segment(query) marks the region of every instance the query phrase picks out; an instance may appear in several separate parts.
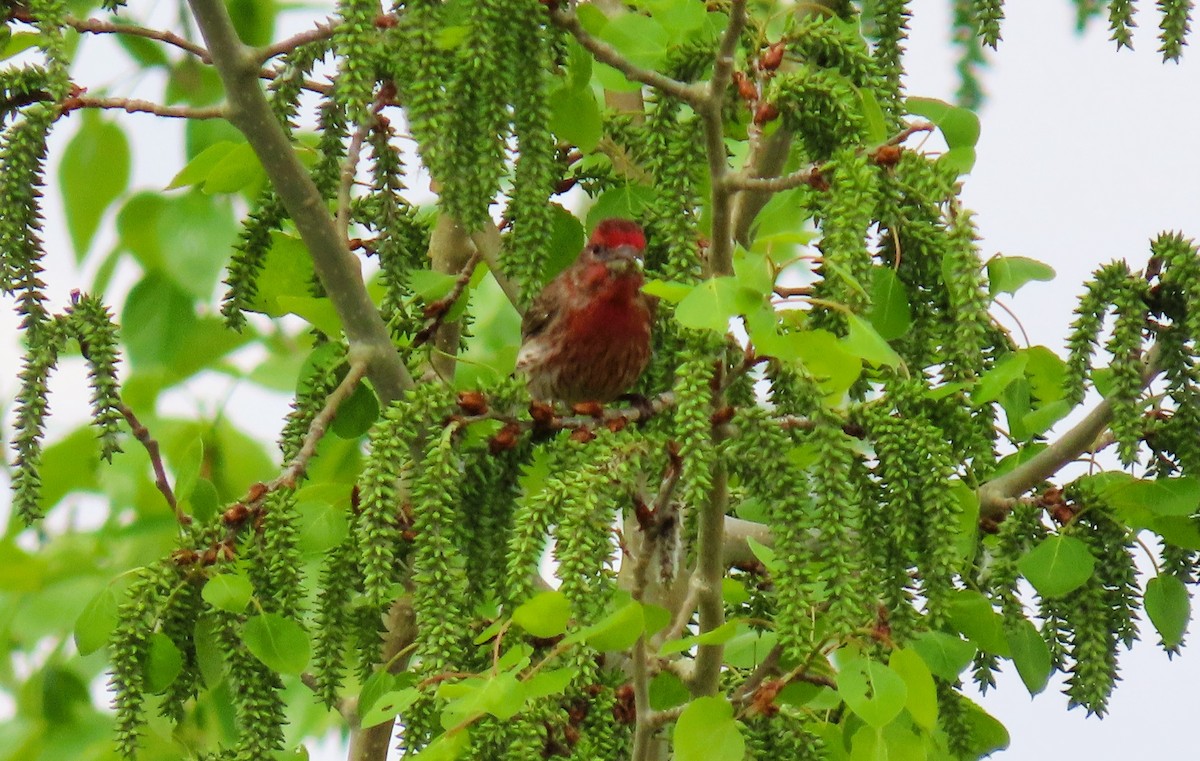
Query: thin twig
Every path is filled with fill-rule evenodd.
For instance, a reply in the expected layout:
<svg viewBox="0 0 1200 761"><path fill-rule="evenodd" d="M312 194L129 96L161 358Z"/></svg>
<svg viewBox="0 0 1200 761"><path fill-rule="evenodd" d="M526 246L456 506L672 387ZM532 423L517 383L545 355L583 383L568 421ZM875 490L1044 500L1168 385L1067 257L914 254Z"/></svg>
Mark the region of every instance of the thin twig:
<svg viewBox="0 0 1200 761"><path fill-rule="evenodd" d="M480 251L476 250L469 258L457 277L451 291L443 297L428 304L423 311L428 321L414 336L411 346L414 348L424 344L431 338L441 325L470 282L475 270L482 258Z"/></svg>
<svg viewBox="0 0 1200 761"><path fill-rule="evenodd" d="M1012 470L983 484L977 491L980 502L980 520L996 523L1002 522L1019 497L1092 448L1111 421L1113 413L1112 400L1104 399L1086 417L1043 450ZM1147 387L1163 371L1159 365L1160 347L1155 343L1143 358L1142 388Z"/></svg>
<svg viewBox="0 0 1200 761"><path fill-rule="evenodd" d="M336 30L337 24L335 19L330 18L325 24L318 23L311 29L259 49L257 53L259 62L264 63L274 57L288 53L303 45L327 39L333 36Z"/></svg>
<svg viewBox="0 0 1200 761"><path fill-rule="evenodd" d="M348 239L351 201L351 191L365 139L371 128L371 124L377 117L375 108L356 128L351 135L340 173L335 220L335 226L342 239Z"/></svg>
<svg viewBox="0 0 1200 761"><path fill-rule="evenodd" d="M823 177L833 166L827 162L822 164L815 163L785 175L774 177L761 177L749 176L745 171L728 175L726 182L734 190L743 191L778 192L808 185L819 186L823 184ZM884 143L883 146L897 146L914 133L932 131L935 126L924 121L910 125ZM869 152L865 147L862 152L872 156L879 151L878 147Z"/></svg>
<svg viewBox="0 0 1200 761"><path fill-rule="evenodd" d="M119 24L99 19L79 19L68 16L65 20L66 24L81 33L102 34L121 34L140 37L165 43L196 56L204 63L211 63L209 52L203 47L171 31L153 29L131 24ZM33 22L33 16L27 12L19 12L14 16L22 21Z"/></svg>
<svg viewBox="0 0 1200 761"><path fill-rule="evenodd" d="M368 366L366 362L352 361L345 377L327 398L324 406L311 422L299 452L279 476L267 484L268 492L283 488L294 488L314 455L319 444L336 415L341 404L352 395L358 385L367 374Z"/></svg>
<svg viewBox="0 0 1200 761"><path fill-rule="evenodd" d="M86 108L122 110L129 113L148 113L162 117L192 119L216 119L228 117L225 108L220 106L211 107L175 106L164 105L145 100L125 98L82 96L73 96L64 100L62 104L63 113Z"/></svg>
<svg viewBox="0 0 1200 761"><path fill-rule="evenodd" d="M701 89L649 69L644 69L631 62L611 45L593 36L585 30L574 12L560 8L550 10L551 21L569 33L599 61L618 70L630 80L645 84L693 105L700 103L705 97Z"/></svg>
<svg viewBox="0 0 1200 761"><path fill-rule="evenodd" d="M162 494L168 505L174 513L177 521L182 527L192 524L192 518L184 513L178 504L168 478L158 442L151 435L148 429L140 421L132 410L123 402L117 407L130 427L132 435L140 442L145 449L150 459L155 475L155 485Z"/></svg>

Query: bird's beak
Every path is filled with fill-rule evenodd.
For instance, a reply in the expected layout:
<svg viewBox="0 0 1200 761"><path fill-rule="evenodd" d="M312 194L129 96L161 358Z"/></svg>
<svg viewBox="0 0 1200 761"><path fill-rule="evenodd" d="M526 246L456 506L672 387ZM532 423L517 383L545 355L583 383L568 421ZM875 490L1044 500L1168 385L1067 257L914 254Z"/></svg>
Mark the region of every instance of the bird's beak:
<svg viewBox="0 0 1200 761"><path fill-rule="evenodd" d="M626 273L634 271L640 268L641 263L640 258L640 252L634 247L630 245L620 245L611 251L606 263L610 271L618 273Z"/></svg>

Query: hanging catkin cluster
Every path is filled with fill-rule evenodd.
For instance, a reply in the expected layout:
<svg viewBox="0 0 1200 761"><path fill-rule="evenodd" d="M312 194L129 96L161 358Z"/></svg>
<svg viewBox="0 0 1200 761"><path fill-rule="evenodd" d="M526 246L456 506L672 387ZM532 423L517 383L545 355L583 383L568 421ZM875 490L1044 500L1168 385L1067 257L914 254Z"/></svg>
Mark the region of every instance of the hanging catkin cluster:
<svg viewBox="0 0 1200 761"><path fill-rule="evenodd" d="M334 21L264 64L270 118L308 159L313 214L330 212L395 348L403 390L386 395L352 332L310 324L305 362L278 443L284 466L222 506L175 505L177 547L128 571L108 649L118 749L133 757L160 715L220 760L252 761L286 751L298 693L350 718L402 726L404 757L611 760L675 742L674 727L717 726L750 758L820 758L840 745L861 756L889 742L938 757L975 758L995 749L987 715L961 692L965 670L985 690L1013 660L1032 692L1060 670L1070 703L1102 715L1143 612L1196 580L1195 510L1160 514L1128 495L1184 487L1200 472L1200 253L1181 233L1160 234L1142 272L1119 260L1096 271L1077 307L1065 358L1017 345L991 314L1004 277L980 258L973 215L959 201L964 152L928 156L904 142L912 133L950 126L917 124L930 103L906 98L903 66L910 2L781 4L778 19L745 2L645 2L610 20L593 4L515 0L377 2L340 0ZM14 412L14 508L28 524L45 514L39 469L51 371L77 345L89 369L91 416L104 460L148 438L119 395L119 332L102 300L79 292L57 313L44 296L41 198L49 133L73 95L63 0L30 0L0 18L36 27L37 61L0 70L0 289L14 298L27 345ZM605 410L535 404L511 370L517 335L501 335L543 284L589 214L633 218L646 230L645 274L658 302L652 363L634 391ZM221 312L228 328L253 334L271 290L270 268L310 272L280 189L258 189L228 255ZM1072 454L1092 453L1112 443L1128 473L1104 473L1061 485L1053 467L997 496L988 490L1045 459L1050 427L1097 390L1102 423ZM956 0L952 22L963 47L961 100L978 102L983 49L1002 40L1001 0ZM1190 25L1191 2L1158 1L1163 56L1178 58ZM1131 46L1135 2L1077 2L1081 23L1105 9L1117 47ZM1156 587L1143 589L1134 569L1139 530L1158 534ZM1039 551L1078 559L1076 584L1064 593L1038 569ZM447 269L434 233L457 229L475 270ZM913 696L884 722L872 710L891 678ZM509 299L495 327L480 315L489 288ZM424 172L438 198L431 210L408 199ZM306 545L315 514L332 526L319 550ZM205 732L212 703L221 702L222 741ZM316 276L302 287L313 302L329 295ZM495 353L497 372L460 349ZM672 44L637 44L657 28ZM1170 651L1183 641L1154 621ZM946 103L940 119L974 119ZM452 341L429 341L449 325Z"/></svg>

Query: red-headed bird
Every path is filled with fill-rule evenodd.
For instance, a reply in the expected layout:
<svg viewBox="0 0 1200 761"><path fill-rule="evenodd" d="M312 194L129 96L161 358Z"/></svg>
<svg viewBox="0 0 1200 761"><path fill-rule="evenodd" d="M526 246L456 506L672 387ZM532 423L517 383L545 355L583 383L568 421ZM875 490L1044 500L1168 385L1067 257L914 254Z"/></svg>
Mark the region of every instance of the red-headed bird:
<svg viewBox="0 0 1200 761"><path fill-rule="evenodd" d="M522 342L516 364L517 371L526 375L530 393L535 400L573 403L586 401L609 402L631 388L645 369L651 356L651 329L655 300L640 291L644 282L639 259L645 248L645 236L641 227L631 220L614 218L601 221L577 259L544 287L525 313L522 323Z"/></svg>

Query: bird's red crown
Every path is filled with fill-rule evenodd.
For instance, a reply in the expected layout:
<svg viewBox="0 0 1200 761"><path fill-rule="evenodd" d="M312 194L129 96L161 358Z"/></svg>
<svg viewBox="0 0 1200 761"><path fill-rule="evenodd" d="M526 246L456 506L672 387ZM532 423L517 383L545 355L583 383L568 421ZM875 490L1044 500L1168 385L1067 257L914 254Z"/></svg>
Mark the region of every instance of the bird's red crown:
<svg viewBox="0 0 1200 761"><path fill-rule="evenodd" d="M624 245L628 245L640 252L644 250L646 242L644 233L640 225L628 219L616 218L610 218L602 221L598 224L590 239L590 244L612 249Z"/></svg>

